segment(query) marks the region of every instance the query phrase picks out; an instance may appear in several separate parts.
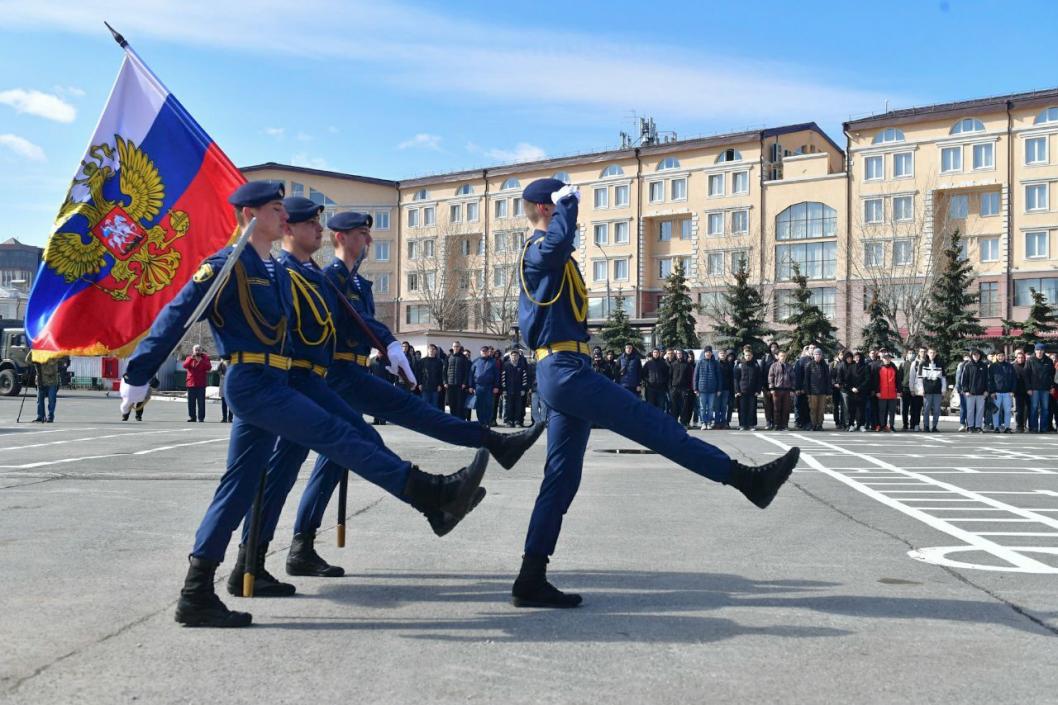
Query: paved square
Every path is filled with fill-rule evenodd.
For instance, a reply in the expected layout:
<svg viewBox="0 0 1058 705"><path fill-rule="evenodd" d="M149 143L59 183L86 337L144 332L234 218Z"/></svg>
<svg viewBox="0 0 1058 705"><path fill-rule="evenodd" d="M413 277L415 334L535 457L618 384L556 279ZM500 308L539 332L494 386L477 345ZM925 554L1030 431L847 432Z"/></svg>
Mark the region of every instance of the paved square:
<svg viewBox="0 0 1058 705"><path fill-rule="evenodd" d="M228 631L180 629L171 617L192 536L224 465L228 427L217 422L220 407L209 407L207 424L186 424L183 402L151 401L142 423L119 421L114 400L87 393L62 394L55 425L14 424L19 399L0 398L0 599L5 649L0 652L0 701L16 703L244 703L281 702L682 703L700 702L811 703L1041 703L1058 701L1055 656L1058 627L1058 436L956 434L950 422L941 434L693 432L743 459L764 460L795 444L803 448L802 465L771 508L761 513L730 488L715 486L655 455L598 453L637 446L606 431L593 432L580 492L569 514L550 573L557 586L584 594L584 608L568 611L515 610L507 601L545 454L541 441L512 472L490 465L487 499L453 534L437 540L421 517L368 483L351 480L348 547L334 548L334 506L319 540L324 557L348 570L342 579L295 578L297 597L270 601L224 597L230 606L254 612L254 628ZM431 472L454 471L472 454L387 425L380 432L397 452ZM286 507L268 565L281 576L294 513Z"/></svg>

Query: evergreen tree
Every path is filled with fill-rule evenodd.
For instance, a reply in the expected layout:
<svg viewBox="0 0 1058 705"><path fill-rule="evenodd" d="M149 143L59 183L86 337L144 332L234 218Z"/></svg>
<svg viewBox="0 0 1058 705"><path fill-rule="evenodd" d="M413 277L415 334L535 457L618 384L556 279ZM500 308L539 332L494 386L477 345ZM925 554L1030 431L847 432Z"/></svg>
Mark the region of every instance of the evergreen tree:
<svg viewBox="0 0 1058 705"><path fill-rule="evenodd" d="M787 350L794 360L798 358L804 346L815 344L823 349L825 355L832 355L839 345L834 335L836 328L825 315L821 308L811 302L811 293L807 287L807 279L795 265L792 279L798 286L793 291L792 314L782 322L793 327L787 334Z"/></svg>
<svg viewBox="0 0 1058 705"><path fill-rule="evenodd" d="M729 284L723 295L724 303L723 309L709 312L713 319L717 345L724 348L733 348L741 354L742 347L750 344L756 356L763 356L767 348L764 338L773 336L775 331L768 326L766 320L767 303L763 299L759 290L748 283L749 273L746 261L742 259L738 270L734 272L734 282Z"/></svg>
<svg viewBox="0 0 1058 705"><path fill-rule="evenodd" d="M967 260L961 256L960 234L957 228L951 235L947 246L942 253L941 273L933 283L930 294L930 299L923 321L923 328L928 334L928 340L950 372L954 369L961 358L961 349L965 341L981 336L985 332L976 315L978 296L970 287L973 271Z"/></svg>
<svg viewBox="0 0 1058 705"><path fill-rule="evenodd" d="M1056 315L1055 307L1049 304L1043 294L1032 288L1030 290L1033 301L1027 319L1021 322L1003 319L1003 324L1006 340L1013 347L1023 346L1030 350L1035 343L1040 341L1045 335L1058 330L1058 315ZM1010 329L1020 329L1020 335L1009 335Z"/></svg>
<svg viewBox="0 0 1058 705"><path fill-rule="evenodd" d="M696 307L690 296L682 265L678 260L667 280L658 310L658 322L655 329L655 334L661 346L682 349L699 347L699 337L695 330L696 322L694 315Z"/></svg>
<svg viewBox="0 0 1058 705"><path fill-rule="evenodd" d="M625 296L619 291L616 297L615 305L611 310L605 325L601 330L600 334L606 345L606 349L619 354L623 352L626 345L630 344L637 348L642 347L642 338L631 324L624 307Z"/></svg>
<svg viewBox="0 0 1058 705"><path fill-rule="evenodd" d="M875 348L880 349L884 347L892 352L900 348L900 339L891 329L884 305L878 300L877 291L873 291L871 300L867 310L868 318L867 326L862 329L862 344L865 349Z"/></svg>

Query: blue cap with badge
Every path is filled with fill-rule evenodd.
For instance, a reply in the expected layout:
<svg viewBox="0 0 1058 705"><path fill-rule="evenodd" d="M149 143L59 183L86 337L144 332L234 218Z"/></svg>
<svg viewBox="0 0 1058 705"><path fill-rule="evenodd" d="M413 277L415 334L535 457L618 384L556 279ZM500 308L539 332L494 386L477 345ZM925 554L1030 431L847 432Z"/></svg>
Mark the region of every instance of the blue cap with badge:
<svg viewBox="0 0 1058 705"><path fill-rule="evenodd" d="M347 231L362 227L367 227L369 228L373 226L373 219L371 215L367 213L353 212L345 212L337 213L328 220L327 227L331 230L337 232Z"/></svg>
<svg viewBox="0 0 1058 705"><path fill-rule="evenodd" d="M530 203L545 204L552 204L551 197L553 193L561 189L566 185L563 181L552 178L543 178L532 181L525 189L522 194L522 199Z"/></svg>
<svg viewBox="0 0 1058 705"><path fill-rule="evenodd" d="M288 215L288 223L293 224L304 222L311 220L324 210L324 206L317 203L308 198L297 196L294 196L283 199L283 205Z"/></svg>
<svg viewBox="0 0 1058 705"><path fill-rule="evenodd" d="M283 181L267 180L247 182L234 191L228 198L229 204L238 207L259 207L273 201L282 200L285 194L285 189Z"/></svg>

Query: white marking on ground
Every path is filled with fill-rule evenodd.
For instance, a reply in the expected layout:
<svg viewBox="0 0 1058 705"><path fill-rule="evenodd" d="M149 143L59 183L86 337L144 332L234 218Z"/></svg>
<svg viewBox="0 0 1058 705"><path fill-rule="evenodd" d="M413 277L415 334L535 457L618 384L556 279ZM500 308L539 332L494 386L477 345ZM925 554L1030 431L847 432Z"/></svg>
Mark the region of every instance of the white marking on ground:
<svg viewBox="0 0 1058 705"><path fill-rule="evenodd" d="M89 441L94 441L129 436L149 435L158 434L168 434L186 431L186 429L174 429L172 430L132 431L122 432L99 436L92 436L80 438L59 440L20 446L0 448L0 451L10 451L37 448Z"/></svg>
<svg viewBox="0 0 1058 705"><path fill-rule="evenodd" d="M228 435L220 438L209 439L186 443L170 445L124 453L114 453L98 455L74 457L15 465L0 465L0 469L10 469L15 470L36 468L99 459L129 455L144 455L169 450L176 448L219 442L229 440Z"/></svg>

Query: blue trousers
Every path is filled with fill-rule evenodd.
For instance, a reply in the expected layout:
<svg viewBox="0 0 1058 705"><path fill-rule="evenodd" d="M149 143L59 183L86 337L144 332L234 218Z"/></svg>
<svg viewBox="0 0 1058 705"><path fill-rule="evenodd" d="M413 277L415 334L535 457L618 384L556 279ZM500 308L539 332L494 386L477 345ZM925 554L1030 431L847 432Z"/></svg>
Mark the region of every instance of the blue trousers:
<svg viewBox="0 0 1058 705"><path fill-rule="evenodd" d="M39 385L37 389L37 420L52 419L53 421L57 400L58 385ZM45 400L47 400L47 416L45 416Z"/></svg>
<svg viewBox="0 0 1058 705"><path fill-rule="evenodd" d="M590 357L573 353L560 352L549 355L537 364L538 393L548 408L548 440L544 476L531 518L525 544L525 553L546 557L554 553L563 519L579 487L584 455L592 424L609 429L656 452L698 474L718 482L726 482L730 475L730 458L719 449L690 436L675 419L592 370Z"/></svg>
<svg viewBox="0 0 1058 705"><path fill-rule="evenodd" d="M700 392L698 396L699 415L700 423L704 425L711 425L714 421L714 408L716 404L718 393ZM718 418L716 422L721 422Z"/></svg>
<svg viewBox="0 0 1058 705"><path fill-rule="evenodd" d="M337 459L347 467L357 468L359 475L399 497L406 486L410 465L368 435L362 421L353 423L347 406L315 375L306 371L307 377L316 377L320 383L307 382L291 386L288 372L261 365L239 364L232 366L226 377L226 400L236 415L231 430L226 470L197 532L192 556L221 562L232 534L251 508L262 470L268 467L279 437Z"/></svg>
<svg viewBox="0 0 1058 705"><path fill-rule="evenodd" d="M1050 396L1048 390L1029 390L1030 406L1028 424L1029 430L1033 432L1044 431L1048 428Z"/></svg>
<svg viewBox="0 0 1058 705"><path fill-rule="evenodd" d="M996 429L1008 429L1012 427L1011 419L1012 399L1012 393L996 393L995 404L996 410L993 415L993 424Z"/></svg>
<svg viewBox="0 0 1058 705"><path fill-rule="evenodd" d="M491 387L475 387L475 409L478 421L483 426L488 427L492 421L494 401Z"/></svg>
<svg viewBox="0 0 1058 705"><path fill-rule="evenodd" d="M400 387L390 384L371 374L364 368L351 363L338 362L330 368L326 381L330 388L357 412L377 417L453 445L476 448L483 445L484 435L481 426L446 413ZM338 484L349 467L322 454L316 462L299 504L294 529L295 533L316 531L322 523L323 515Z"/></svg>

